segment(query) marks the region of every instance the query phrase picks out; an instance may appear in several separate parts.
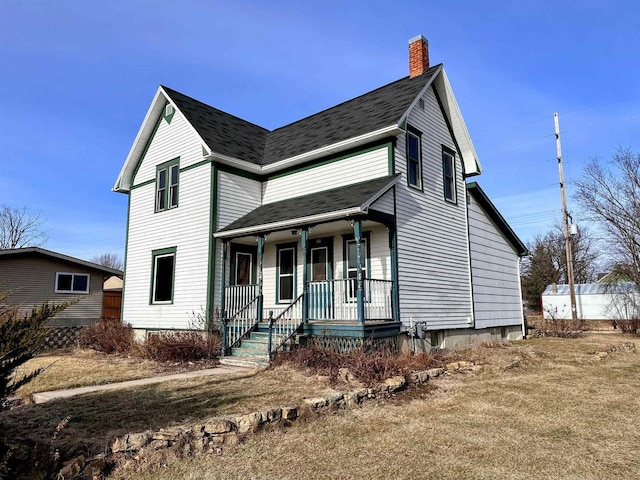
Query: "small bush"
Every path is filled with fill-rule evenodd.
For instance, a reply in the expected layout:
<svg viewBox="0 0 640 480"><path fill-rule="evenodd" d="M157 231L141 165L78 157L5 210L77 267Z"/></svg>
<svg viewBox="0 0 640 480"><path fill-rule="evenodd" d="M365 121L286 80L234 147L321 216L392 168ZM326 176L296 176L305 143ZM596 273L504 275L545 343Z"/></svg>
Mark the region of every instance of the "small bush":
<svg viewBox="0 0 640 480"><path fill-rule="evenodd" d="M364 346L356 350L345 353L338 353L334 351L311 346L278 353L272 364L274 367L283 364L290 364L314 374L327 376L332 384L337 384L340 380L340 369L346 368L360 382L366 386L370 386L392 376L401 375L407 377L411 372L444 366L455 359L456 355L441 352L397 355L388 349L375 350Z"/></svg>
<svg viewBox="0 0 640 480"><path fill-rule="evenodd" d="M12 405L9 399L19 388L32 380L43 371L46 367L38 369L19 378L15 377L18 368L36 355L42 347L42 340L46 332L46 323L58 313L65 309L71 303L64 303L56 305L47 303L32 308L31 313L21 316L17 307L9 307L3 302L10 296L10 292L0 292L0 411L8 408Z"/></svg>
<svg viewBox="0 0 640 480"><path fill-rule="evenodd" d="M632 319L628 320L615 320L617 327L624 333L628 333L636 335L640 335L640 319Z"/></svg>
<svg viewBox="0 0 640 480"><path fill-rule="evenodd" d="M163 332L148 337L141 347L141 353L144 357L158 361L183 362L187 361L208 360L216 359L220 353L221 345L220 336L212 333L195 331L180 331L176 332Z"/></svg>
<svg viewBox="0 0 640 480"><path fill-rule="evenodd" d="M79 343L80 347L90 349L109 354L120 354L130 352L134 343L132 327L117 320L101 320L100 322L83 328L79 337Z"/></svg>

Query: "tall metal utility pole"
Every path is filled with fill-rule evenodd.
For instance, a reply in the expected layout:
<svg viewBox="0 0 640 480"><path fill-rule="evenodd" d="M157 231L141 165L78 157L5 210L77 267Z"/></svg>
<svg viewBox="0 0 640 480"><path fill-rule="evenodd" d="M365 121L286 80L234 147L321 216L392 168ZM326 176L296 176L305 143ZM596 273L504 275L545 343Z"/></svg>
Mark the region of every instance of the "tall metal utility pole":
<svg viewBox="0 0 640 480"><path fill-rule="evenodd" d="M569 285L572 320L577 323L577 313L574 282L573 260L571 240L565 191L564 186L564 179L562 159L559 122L558 113L554 113L555 133L557 149L557 156L559 173L561 196L562 206L565 247L567 266L567 273Z"/></svg>

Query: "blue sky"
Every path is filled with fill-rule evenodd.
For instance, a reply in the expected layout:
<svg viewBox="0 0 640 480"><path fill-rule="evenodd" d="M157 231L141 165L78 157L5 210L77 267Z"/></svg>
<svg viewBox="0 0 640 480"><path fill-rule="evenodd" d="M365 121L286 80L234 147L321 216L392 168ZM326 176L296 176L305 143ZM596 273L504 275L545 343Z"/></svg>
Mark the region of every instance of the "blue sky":
<svg viewBox="0 0 640 480"><path fill-rule="evenodd" d="M608 159L619 146L640 151L640 8L635 1L527 2L426 1L398 2L275 1L271 2L185 0L180 2L127 0L101 2L0 0L0 151L0 203L42 211L50 238L45 247L86 259L103 252L124 252L127 196L110 191L159 84L163 84L267 128L279 127L407 75L407 40L420 33L429 39L431 64L444 63L485 172L477 180L524 241L549 229L561 214L552 114L559 111L568 191L589 157Z"/></svg>

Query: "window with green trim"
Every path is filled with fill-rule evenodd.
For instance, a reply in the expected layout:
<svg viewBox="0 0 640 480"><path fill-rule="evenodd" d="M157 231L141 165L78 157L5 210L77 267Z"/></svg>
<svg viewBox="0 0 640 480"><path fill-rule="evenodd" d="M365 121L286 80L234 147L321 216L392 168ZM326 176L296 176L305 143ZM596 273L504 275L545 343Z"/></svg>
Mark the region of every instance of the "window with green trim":
<svg viewBox="0 0 640 480"><path fill-rule="evenodd" d="M161 165L157 167L156 180L156 212L164 211L178 206L179 165L179 158Z"/></svg>
<svg viewBox="0 0 640 480"><path fill-rule="evenodd" d="M277 303L290 303L295 299L296 281L296 256L297 244L285 244L277 246Z"/></svg>
<svg viewBox="0 0 640 480"><path fill-rule="evenodd" d="M172 303L173 299L175 271L175 260L176 248L168 248L170 249L157 250L153 252L152 277L152 288L151 303L156 304Z"/></svg>
<svg viewBox="0 0 640 480"><path fill-rule="evenodd" d="M407 172L407 181L409 186L422 190L421 154L421 138L419 132L415 131L415 129L407 130L406 137Z"/></svg>
<svg viewBox="0 0 640 480"><path fill-rule="evenodd" d="M443 147L442 156L443 182L444 196L445 200L456 203L456 183L455 160L455 155L450 151Z"/></svg>

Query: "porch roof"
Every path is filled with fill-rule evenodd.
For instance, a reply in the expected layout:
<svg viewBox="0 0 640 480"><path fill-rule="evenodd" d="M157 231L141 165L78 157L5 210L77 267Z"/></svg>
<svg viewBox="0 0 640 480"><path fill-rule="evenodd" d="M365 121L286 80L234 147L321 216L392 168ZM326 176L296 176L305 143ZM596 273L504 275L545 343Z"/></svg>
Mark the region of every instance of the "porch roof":
<svg viewBox="0 0 640 480"><path fill-rule="evenodd" d="M371 180L262 205L215 233L213 237L224 238L242 236L260 232L279 230L316 223L320 223L368 213L369 206L395 185L401 174L389 175Z"/></svg>

